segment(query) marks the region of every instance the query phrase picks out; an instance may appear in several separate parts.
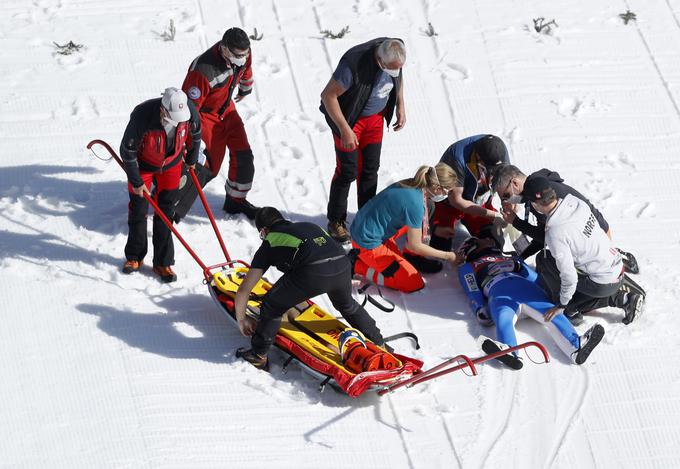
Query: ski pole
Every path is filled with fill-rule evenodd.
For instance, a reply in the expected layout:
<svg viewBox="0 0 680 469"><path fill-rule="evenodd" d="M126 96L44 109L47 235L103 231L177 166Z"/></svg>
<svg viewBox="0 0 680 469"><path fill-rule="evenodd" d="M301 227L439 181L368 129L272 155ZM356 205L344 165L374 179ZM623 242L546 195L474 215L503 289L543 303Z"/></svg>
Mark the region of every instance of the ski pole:
<svg viewBox="0 0 680 469"><path fill-rule="evenodd" d="M215 233L221 248L224 254L227 261L231 261L231 260L220 232L218 228L211 209L208 204L201 186L193 168L189 168L189 172L194 184L197 189L198 194Z"/></svg>
<svg viewBox="0 0 680 469"><path fill-rule="evenodd" d="M146 200L153 208L155 212L181 243L203 270L205 272L208 268L201 260L189 245L179 233L165 214L164 214L150 195L144 192L143 195ZM88 143L86 148L92 151L92 147L97 144L103 146L116 161L123 170L125 170L122 160L120 158L110 146L109 144L102 140L96 139Z"/></svg>

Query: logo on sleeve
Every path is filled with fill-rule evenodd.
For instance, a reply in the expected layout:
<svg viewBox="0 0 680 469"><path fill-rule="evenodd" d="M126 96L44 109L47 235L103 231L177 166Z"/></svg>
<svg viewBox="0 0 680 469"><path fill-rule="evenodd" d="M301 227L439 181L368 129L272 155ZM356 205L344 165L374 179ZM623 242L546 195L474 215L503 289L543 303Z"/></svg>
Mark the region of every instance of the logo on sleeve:
<svg viewBox="0 0 680 469"><path fill-rule="evenodd" d="M195 86L193 86L189 88L188 93L188 97L192 99L193 100L200 98L201 94L201 92L199 88Z"/></svg>
<svg viewBox="0 0 680 469"><path fill-rule="evenodd" d="M464 275L465 280L469 291L479 291L476 280L474 274L470 273L468 273Z"/></svg>

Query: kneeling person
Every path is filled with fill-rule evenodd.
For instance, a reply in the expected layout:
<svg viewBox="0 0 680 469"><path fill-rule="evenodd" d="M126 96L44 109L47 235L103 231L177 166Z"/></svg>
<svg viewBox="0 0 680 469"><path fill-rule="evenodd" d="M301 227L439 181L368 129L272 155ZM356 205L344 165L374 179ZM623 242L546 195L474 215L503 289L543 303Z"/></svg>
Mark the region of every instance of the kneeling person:
<svg viewBox="0 0 680 469"><path fill-rule="evenodd" d="M235 314L241 333L251 337L251 350L238 349L237 355L259 368L267 368L267 353L273 343L284 313L290 308L310 298L326 293L334 306L351 326L359 330L375 344L382 345L384 340L375 322L361 306L352 297L351 264L342 247L321 228L315 224L303 222L294 223L285 219L278 210L272 207L262 207L256 214L255 223L263 242L252 260L250 269L238 289L235 299ZM263 298L257 323L245 315L250 292L272 264L285 273L272 287Z"/></svg>

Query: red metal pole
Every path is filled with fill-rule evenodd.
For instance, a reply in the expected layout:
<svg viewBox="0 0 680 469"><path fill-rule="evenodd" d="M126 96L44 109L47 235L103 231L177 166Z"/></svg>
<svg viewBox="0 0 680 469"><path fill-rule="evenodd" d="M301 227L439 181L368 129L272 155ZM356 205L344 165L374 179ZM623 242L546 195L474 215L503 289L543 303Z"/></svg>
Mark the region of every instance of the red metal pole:
<svg viewBox="0 0 680 469"><path fill-rule="evenodd" d="M219 243L222 249L224 254L227 261L231 261L229 254L220 232L218 228L212 212L208 204L201 186L193 168L189 168L189 172L198 192L198 194L210 221Z"/></svg>
<svg viewBox="0 0 680 469"><path fill-rule="evenodd" d="M208 268L201 260L172 224L172 223L160 209L155 201L147 193L143 193L144 197L153 208L155 212L181 243L203 270L205 272ZM96 139L88 143L87 149L91 150L94 145L98 144L104 147L122 168L124 171L124 166L121 159L110 146L109 144L102 140Z"/></svg>

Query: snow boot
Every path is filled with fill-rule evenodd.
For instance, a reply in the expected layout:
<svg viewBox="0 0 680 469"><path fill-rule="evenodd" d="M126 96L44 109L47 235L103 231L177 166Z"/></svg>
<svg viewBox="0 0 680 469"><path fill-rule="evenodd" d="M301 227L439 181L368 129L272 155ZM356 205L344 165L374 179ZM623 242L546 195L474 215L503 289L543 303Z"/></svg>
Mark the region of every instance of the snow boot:
<svg viewBox="0 0 680 469"><path fill-rule="evenodd" d="M255 219L256 213L259 208L255 206L245 199L236 199L229 196L226 196L223 208L224 211L229 214L237 214L241 213L245 215L248 219L253 220Z"/></svg>
<svg viewBox="0 0 680 469"><path fill-rule="evenodd" d="M239 348L235 354L237 358L241 358L246 361L252 365L256 368L265 371L269 372L269 364L267 356L263 356L256 353L251 349Z"/></svg>
<svg viewBox="0 0 680 469"><path fill-rule="evenodd" d="M627 298L622 308L625 313L624 317L622 320L623 324L628 325L641 315L644 305L645 297L638 293L634 292L626 293Z"/></svg>
<svg viewBox="0 0 680 469"><path fill-rule="evenodd" d="M155 266L152 271L159 276L162 283L169 283L173 282L177 280L177 276L174 272L170 266Z"/></svg>
<svg viewBox="0 0 680 469"><path fill-rule="evenodd" d="M132 260L126 260L122 269L123 274L130 274L138 271L142 265L143 263L142 261Z"/></svg>
<svg viewBox="0 0 680 469"><path fill-rule="evenodd" d="M350 236L349 232L346 227L346 222L343 220L331 220L328 224L328 232L331 237L340 243L345 243L350 241Z"/></svg>
<svg viewBox="0 0 680 469"><path fill-rule="evenodd" d="M580 337L580 345L579 349L572 353L571 357L573 362L578 365L584 364L589 355L600 342L604 336L605 332L604 327L599 324L594 324L584 335Z"/></svg>
<svg viewBox="0 0 680 469"><path fill-rule="evenodd" d="M523 366L523 362L521 358L513 353L512 354L504 355L494 358L498 360L508 367L515 370L520 370ZM510 348L506 345L486 337L482 344L482 350L488 355Z"/></svg>
<svg viewBox="0 0 680 469"><path fill-rule="evenodd" d="M424 273L437 273L441 271L443 267L443 263L440 261L427 258L423 256L418 255L408 252L404 252L403 257L416 268L419 272Z"/></svg>

